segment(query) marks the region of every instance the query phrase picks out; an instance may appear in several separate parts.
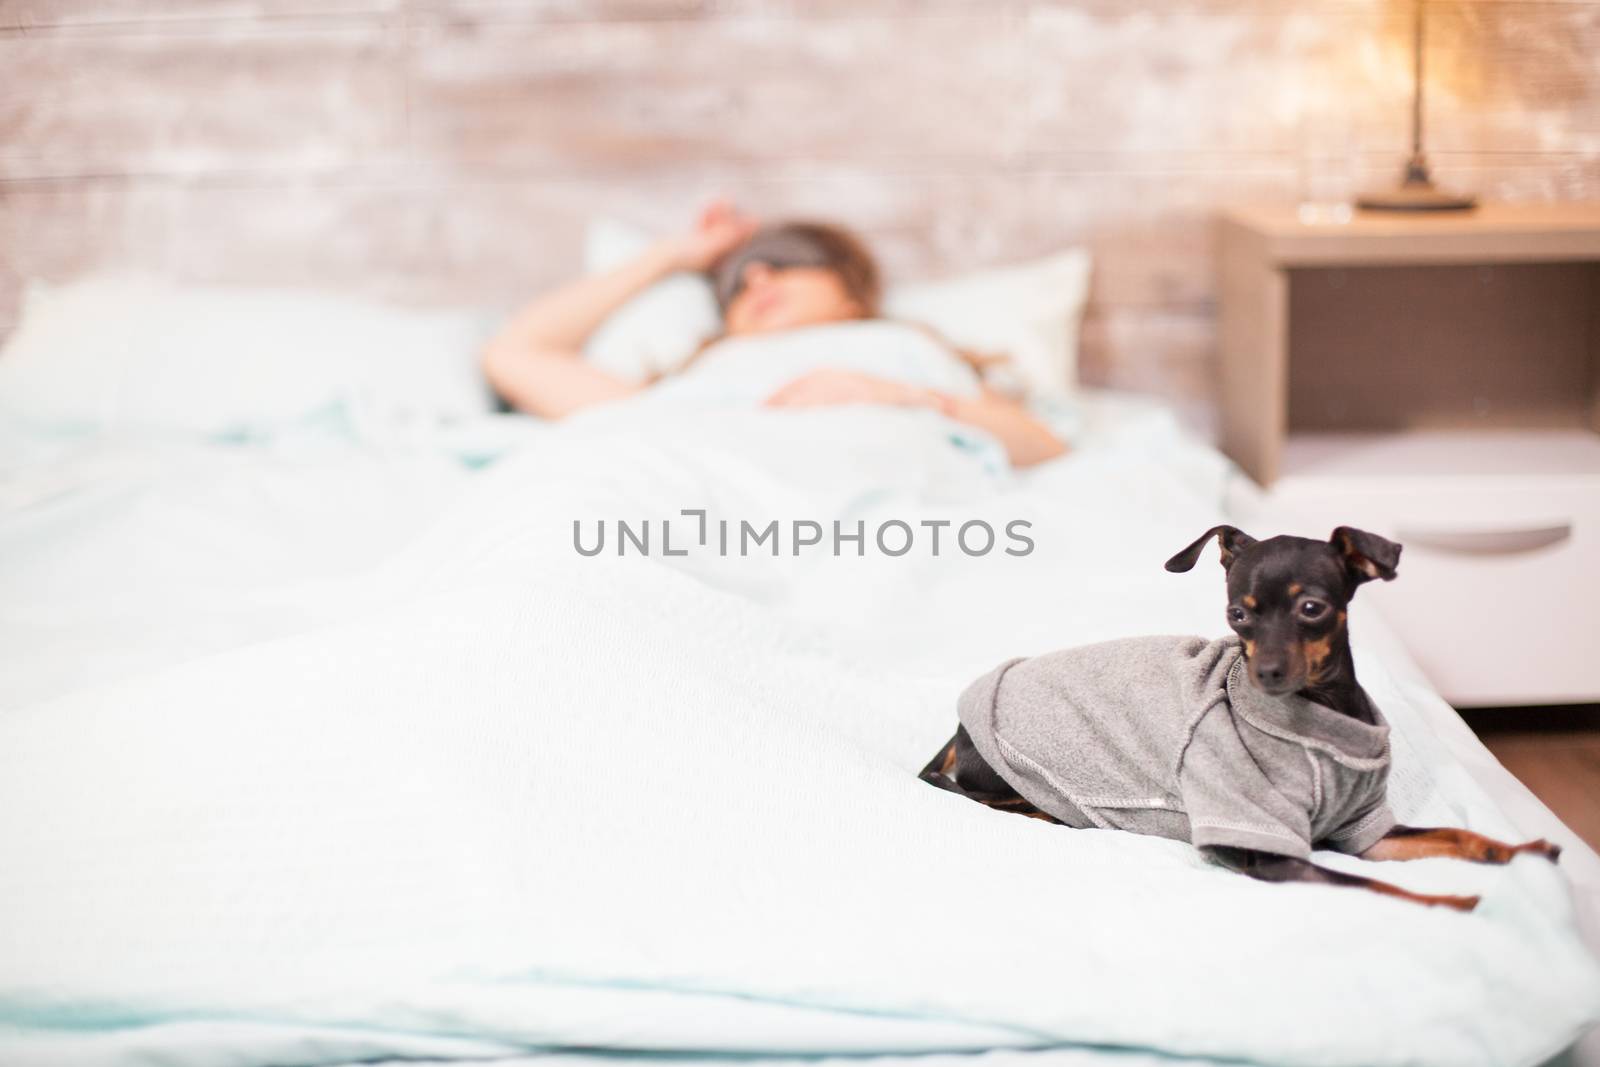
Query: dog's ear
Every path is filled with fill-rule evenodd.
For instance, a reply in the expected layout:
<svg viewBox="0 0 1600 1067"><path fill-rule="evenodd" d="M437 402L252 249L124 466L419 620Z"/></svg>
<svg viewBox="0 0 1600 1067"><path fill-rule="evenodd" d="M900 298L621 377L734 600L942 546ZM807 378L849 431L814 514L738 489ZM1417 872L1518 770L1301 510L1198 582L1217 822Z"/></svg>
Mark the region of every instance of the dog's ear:
<svg viewBox="0 0 1600 1067"><path fill-rule="evenodd" d="M1230 568L1238 554L1244 549L1255 542L1255 538L1230 525L1219 525L1208 530L1197 539L1166 562L1165 569L1170 572L1187 572L1195 566L1201 552L1212 537L1216 535L1221 551L1221 563L1225 570Z"/></svg>
<svg viewBox="0 0 1600 1067"><path fill-rule="evenodd" d="M1401 545L1374 534L1355 528L1342 526L1334 529L1329 542L1341 555L1353 583L1357 585L1374 579L1393 580L1397 575L1396 569L1402 549Z"/></svg>

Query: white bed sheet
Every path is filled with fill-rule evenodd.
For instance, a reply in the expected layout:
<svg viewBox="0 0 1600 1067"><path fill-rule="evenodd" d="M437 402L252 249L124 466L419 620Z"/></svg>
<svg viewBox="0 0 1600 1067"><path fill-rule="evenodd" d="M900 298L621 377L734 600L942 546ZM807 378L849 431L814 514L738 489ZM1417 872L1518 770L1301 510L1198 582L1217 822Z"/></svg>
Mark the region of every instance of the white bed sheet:
<svg viewBox="0 0 1600 1067"><path fill-rule="evenodd" d="M0 646L12 652L0 658L0 711L317 626L331 605L317 590L332 580L372 569L442 514L485 461L539 433L532 420L488 415L476 422L418 435L369 437L345 419L285 425L256 437L223 440L174 435L78 435L31 432L0 419Z"/></svg>
<svg viewBox="0 0 1600 1067"><path fill-rule="evenodd" d="M1109 522L1104 545L1083 522L1041 553L1075 581L1054 592L1014 569L996 585L994 569L964 560L923 561L893 570L846 561L687 561L679 573L794 624L798 633L868 672L876 662L947 687L968 666L1138 625L1139 613L1062 625L1048 607L1049 598L1111 603L1111 586L1130 586L1135 604L1178 601L1162 623L1206 633L1219 627L1215 593L1198 575L1180 580L1158 572L1176 533L1206 522L1230 470L1213 453L1183 444L1160 409L1105 396L1086 405L1084 449L1061 470L996 484L980 464L955 459L930 466L918 458L920 430L888 435L866 466L909 459L922 479L897 495L860 494L866 480L814 465L804 445L827 422L795 423L794 466L753 464L735 453L709 464L704 446L727 428L699 427L658 448L640 450L641 435L598 418L561 441L538 442L485 476L473 479L426 446L375 453L369 442L276 442L266 450L100 445L43 455L14 453L0 495L11 506L0 518L0 625L10 653L0 680L0 715L38 714L39 700L65 694L78 713L161 686L211 669L252 644L269 659L282 642L304 641L466 589L534 589L549 576L550 548L564 543L572 507L725 505L881 518L915 498L920 513L1060 515L1051 498L1141 470L1153 480L1118 484L1123 511L1146 522ZM1364 677L1405 699L1410 755L1425 758L1430 781L1415 780L1414 811L1436 810L1442 798L1486 811L1461 796L1487 791L1519 832L1561 840L1570 847L1562 865L1592 909L1600 861L1511 779L1425 684L1377 620L1359 614L1358 649ZM392 1054L503 1059L516 1042L385 1032L359 1047L346 1029L319 1042L304 1018L252 1038L271 1062L327 1062ZM180 1062L206 1063L237 1021L204 1018L102 1039L121 1056L140 1043ZM888 1025L837 1039L861 1050L1001 1045L1014 1037L961 1023L943 1033L925 1018L911 1037ZM714 1001L702 1007L721 1028L748 1025L751 1048L778 1049L784 1031L815 1038L816 1025L769 1004L767 1017L738 1013ZM684 1034L703 1029L709 1016L653 999L655 1023ZM1144 1053L1077 1049L1050 1053L1050 1063L1141 1062ZM1486 876L1421 864L1412 880L1464 888ZM1102 583L1062 562L1097 552L1119 561ZM616 485L594 480L608 449L634 466ZM918 720L913 749L930 752L951 722ZM518 490L536 490L568 509L545 510L512 504ZM623 1002L589 1004L601 1033ZM1150 580L1130 580L1125 560L1155 560ZM831 635L842 602L861 609L851 625ZM575 451L586 457L569 480L551 476ZM951 602L968 609L951 619Z"/></svg>

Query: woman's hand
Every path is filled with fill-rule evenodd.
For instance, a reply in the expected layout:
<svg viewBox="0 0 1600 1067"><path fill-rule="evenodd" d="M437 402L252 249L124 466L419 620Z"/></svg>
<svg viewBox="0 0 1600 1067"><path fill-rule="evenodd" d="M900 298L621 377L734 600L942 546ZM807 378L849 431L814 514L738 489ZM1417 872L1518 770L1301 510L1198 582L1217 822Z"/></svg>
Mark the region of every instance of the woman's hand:
<svg viewBox="0 0 1600 1067"><path fill-rule="evenodd" d="M765 401L766 407L816 407L855 404L867 404L940 408L941 396L932 391L851 371L835 369L820 369L808 373L784 385Z"/></svg>
<svg viewBox="0 0 1600 1067"><path fill-rule="evenodd" d="M975 397L956 396L845 370L821 369L787 383L765 401L765 406L779 408L816 407L855 404L868 404L926 408L940 412L944 417L985 431L1000 443L1014 467L1027 467L1066 454L1066 444L1018 402L986 389Z"/></svg>
<svg viewBox="0 0 1600 1067"><path fill-rule="evenodd" d="M758 219L744 214L728 201L719 199L706 206L693 229L681 236L664 241L662 247L673 269L685 271L704 271L755 233L760 224Z"/></svg>

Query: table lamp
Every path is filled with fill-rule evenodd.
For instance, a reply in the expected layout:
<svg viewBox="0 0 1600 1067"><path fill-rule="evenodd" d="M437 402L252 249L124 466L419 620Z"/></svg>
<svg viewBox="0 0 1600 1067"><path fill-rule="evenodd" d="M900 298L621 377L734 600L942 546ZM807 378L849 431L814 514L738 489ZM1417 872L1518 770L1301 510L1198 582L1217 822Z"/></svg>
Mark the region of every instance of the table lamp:
<svg viewBox="0 0 1600 1067"><path fill-rule="evenodd" d="M1475 198L1446 192L1435 185L1431 177L1423 148L1424 28L1424 0L1415 0L1413 23L1413 94L1411 116L1411 153L1405 165L1401 181L1398 187L1360 197L1356 202L1361 209L1405 212L1466 210L1475 207Z"/></svg>

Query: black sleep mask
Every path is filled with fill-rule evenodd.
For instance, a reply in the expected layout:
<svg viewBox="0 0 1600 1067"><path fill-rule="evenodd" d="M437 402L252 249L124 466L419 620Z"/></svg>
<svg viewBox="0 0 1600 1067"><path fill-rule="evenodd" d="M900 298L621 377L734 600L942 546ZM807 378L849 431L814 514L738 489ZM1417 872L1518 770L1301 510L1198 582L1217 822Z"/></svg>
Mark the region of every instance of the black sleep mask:
<svg viewBox="0 0 1600 1067"><path fill-rule="evenodd" d="M774 269L802 267L836 268L833 252L803 230L788 226L778 226L759 230L744 243L714 264L708 273L719 308L724 312L743 286L745 269L752 263L762 263Z"/></svg>

